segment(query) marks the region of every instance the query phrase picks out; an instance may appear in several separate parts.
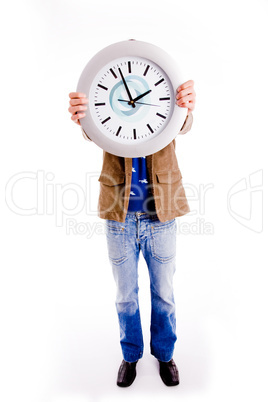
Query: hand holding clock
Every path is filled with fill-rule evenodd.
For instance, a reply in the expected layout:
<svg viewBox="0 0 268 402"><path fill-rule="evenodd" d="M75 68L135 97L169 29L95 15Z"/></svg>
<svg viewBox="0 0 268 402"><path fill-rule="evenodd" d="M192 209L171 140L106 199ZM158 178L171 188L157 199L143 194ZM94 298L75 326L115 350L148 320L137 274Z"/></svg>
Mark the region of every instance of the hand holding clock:
<svg viewBox="0 0 268 402"><path fill-rule="evenodd" d="M178 95L177 93L176 100L177 98L176 104L181 107L184 107L189 108L188 109L187 115L194 110L195 106L195 102L196 94L194 88L194 82L193 80L189 80L178 87L177 89Z"/></svg>
<svg viewBox="0 0 268 402"><path fill-rule="evenodd" d="M78 92L70 92L69 95L70 100L69 102L70 106L68 110L71 114L71 119L77 124L81 126L79 119L85 117L87 108L86 104L88 103L88 98L87 100L86 94Z"/></svg>
<svg viewBox="0 0 268 402"><path fill-rule="evenodd" d="M181 85L177 88L176 103L179 106L188 108L188 112L187 115L194 110L195 106L196 99L196 94L194 88L194 80L189 80ZM70 100L69 102L70 106L68 110L71 114L71 118L76 124L81 125L79 119L85 117L85 112L87 108L86 104L88 103L88 98L87 100L86 94L78 92L70 92L69 95ZM132 100L131 93L129 97L130 101L120 100L126 102L133 102L132 107L136 107L135 106L134 102L138 103L137 98L141 99L144 95L148 93L143 94L136 98Z"/></svg>

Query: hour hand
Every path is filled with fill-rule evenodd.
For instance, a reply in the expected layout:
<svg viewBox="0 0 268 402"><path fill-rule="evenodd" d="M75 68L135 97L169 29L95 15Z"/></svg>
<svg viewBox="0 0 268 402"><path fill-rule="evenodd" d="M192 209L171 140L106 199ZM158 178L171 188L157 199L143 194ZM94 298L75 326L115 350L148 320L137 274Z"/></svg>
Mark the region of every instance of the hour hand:
<svg viewBox="0 0 268 402"><path fill-rule="evenodd" d="M153 90L149 90L144 93L133 99L133 102L135 102L148 94Z"/></svg>
<svg viewBox="0 0 268 402"><path fill-rule="evenodd" d="M122 73L120 68L118 68L119 72L121 77L127 93L129 98L129 104L132 105L133 108L135 108L135 104L133 100L130 92L124 77Z"/></svg>

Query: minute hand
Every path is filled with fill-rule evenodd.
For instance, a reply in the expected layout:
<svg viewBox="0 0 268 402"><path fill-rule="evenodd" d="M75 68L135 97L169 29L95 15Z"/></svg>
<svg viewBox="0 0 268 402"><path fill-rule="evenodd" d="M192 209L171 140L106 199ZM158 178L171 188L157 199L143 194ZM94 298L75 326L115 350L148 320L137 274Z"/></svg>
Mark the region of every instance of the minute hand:
<svg viewBox="0 0 268 402"><path fill-rule="evenodd" d="M133 102L135 102L148 94L153 90L148 90L148 91L144 93L133 99Z"/></svg>
<svg viewBox="0 0 268 402"><path fill-rule="evenodd" d="M132 105L133 108L135 108L135 105L128 87L124 77L122 73L120 68L118 68L120 74L124 85L129 98L129 104Z"/></svg>

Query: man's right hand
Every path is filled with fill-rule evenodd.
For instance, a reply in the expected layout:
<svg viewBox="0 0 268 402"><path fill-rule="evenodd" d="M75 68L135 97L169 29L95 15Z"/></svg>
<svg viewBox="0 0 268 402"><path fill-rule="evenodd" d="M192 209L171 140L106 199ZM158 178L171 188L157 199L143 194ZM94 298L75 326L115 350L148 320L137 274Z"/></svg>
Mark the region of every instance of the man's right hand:
<svg viewBox="0 0 268 402"><path fill-rule="evenodd" d="M84 93L75 92L71 92L69 95L70 99L69 104L70 102L70 108L69 106L68 111L72 114L71 119L77 124L81 126L79 119L85 117L86 113L83 111L87 110L87 108L86 104L88 103L88 99Z"/></svg>

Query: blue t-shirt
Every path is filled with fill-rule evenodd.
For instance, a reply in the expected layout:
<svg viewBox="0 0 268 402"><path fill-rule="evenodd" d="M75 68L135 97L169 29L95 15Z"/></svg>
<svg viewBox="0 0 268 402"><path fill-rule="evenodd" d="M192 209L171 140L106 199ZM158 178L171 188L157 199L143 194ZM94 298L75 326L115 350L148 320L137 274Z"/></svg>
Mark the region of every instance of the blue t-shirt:
<svg viewBox="0 0 268 402"><path fill-rule="evenodd" d="M140 157L138 158L132 158L132 174L131 189L130 193L128 211L148 212L153 210L153 198L151 193L146 163L146 157Z"/></svg>

